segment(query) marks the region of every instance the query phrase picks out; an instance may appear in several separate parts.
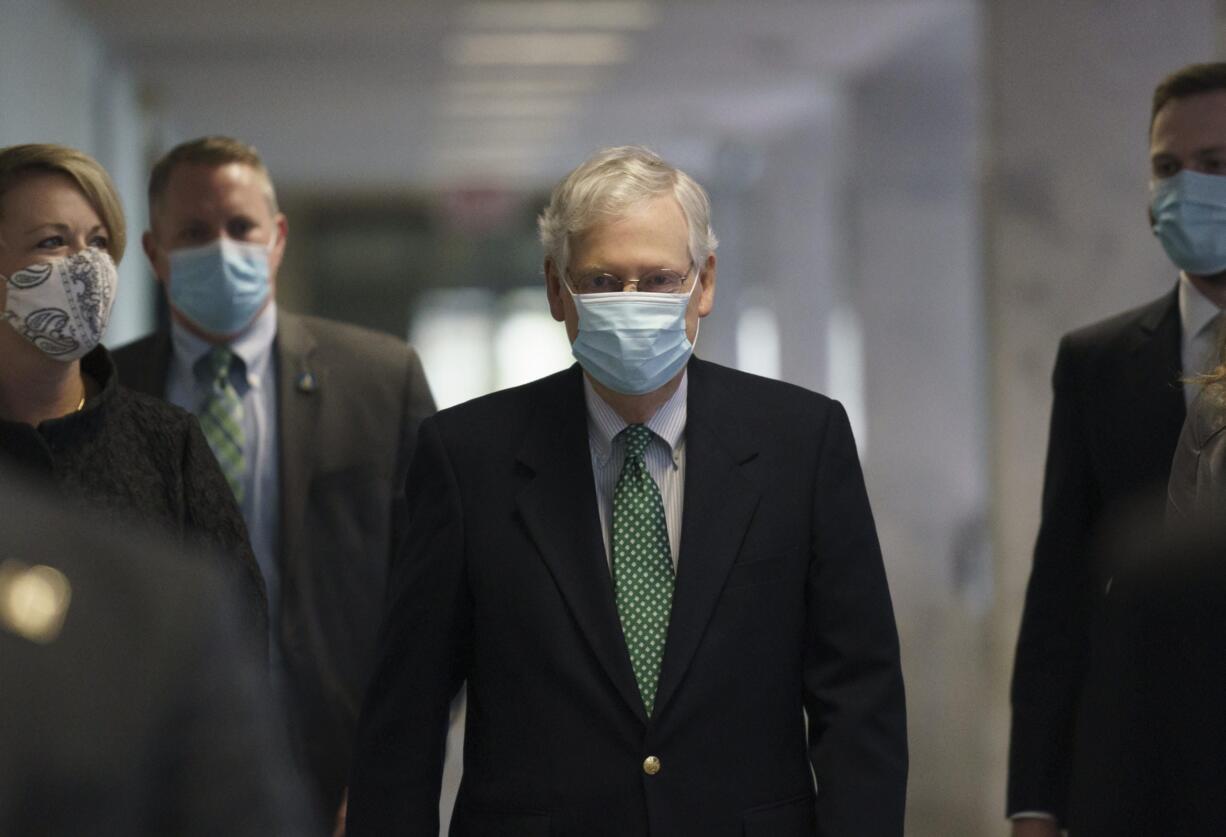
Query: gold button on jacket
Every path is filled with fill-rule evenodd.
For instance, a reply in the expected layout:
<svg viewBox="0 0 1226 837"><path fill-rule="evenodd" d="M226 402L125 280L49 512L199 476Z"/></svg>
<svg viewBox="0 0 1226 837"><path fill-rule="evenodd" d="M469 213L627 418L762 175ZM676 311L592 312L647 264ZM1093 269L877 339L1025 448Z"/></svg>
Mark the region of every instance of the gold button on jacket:
<svg viewBox="0 0 1226 837"><path fill-rule="evenodd" d="M655 775L661 770L661 763L659 758L655 756L649 756L644 761L642 766L644 771L647 775Z"/></svg>

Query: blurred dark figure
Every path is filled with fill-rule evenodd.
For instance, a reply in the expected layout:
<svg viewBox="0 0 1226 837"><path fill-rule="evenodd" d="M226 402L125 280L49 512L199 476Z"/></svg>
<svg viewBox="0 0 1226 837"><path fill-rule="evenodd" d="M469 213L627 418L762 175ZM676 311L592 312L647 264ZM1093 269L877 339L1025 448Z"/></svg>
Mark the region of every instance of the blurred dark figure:
<svg viewBox="0 0 1226 837"><path fill-rule="evenodd" d="M67 513L63 501L14 483L6 472L0 480L0 670L0 835L51 837L196 837L295 837L309 833L300 821L302 805L272 713L264 665L236 633L233 597L214 562L183 553L183 547L130 531L122 539L105 535L106 524L86 511Z"/></svg>
<svg viewBox="0 0 1226 837"><path fill-rule="evenodd" d="M1077 728L1078 738L1071 793L1070 833L1079 837L1201 837L1226 834L1226 809L1221 796L1226 784L1226 598L1226 521L1195 523L1184 520L1164 535L1160 520L1139 517L1104 550L1117 558L1117 572L1103 601Z"/></svg>
<svg viewBox="0 0 1226 837"><path fill-rule="evenodd" d="M420 420L435 409L417 354L404 340L350 325L281 311L274 300L278 274L290 223L279 210L272 178L255 148L228 137L206 137L176 146L154 166L149 183L150 228L142 243L171 310L171 327L115 351L120 378L126 385L195 412L239 500L268 592L273 681L285 704L297 755L312 780L320 816L330 827L340 821L358 711L372 666L389 561L404 517L405 479Z"/></svg>
<svg viewBox="0 0 1226 837"><path fill-rule="evenodd" d="M1079 726L1093 702L1082 692L1098 646L1092 643L1115 623L1102 621L1106 587L1119 556L1095 551L1094 542L1116 517L1137 502L1142 519L1160 521L1172 457L1189 402L1198 389L1189 379L1215 366L1226 288L1226 63L1188 65L1162 81L1153 92L1150 131L1150 216L1153 230L1179 274L1175 289L1153 302L1064 336L1053 372L1054 393L1040 527L1014 664L1007 814L1014 819L1014 837L1055 837L1063 826L1080 835L1071 812L1087 801L1076 799L1071 775L1080 744L1088 739Z"/></svg>

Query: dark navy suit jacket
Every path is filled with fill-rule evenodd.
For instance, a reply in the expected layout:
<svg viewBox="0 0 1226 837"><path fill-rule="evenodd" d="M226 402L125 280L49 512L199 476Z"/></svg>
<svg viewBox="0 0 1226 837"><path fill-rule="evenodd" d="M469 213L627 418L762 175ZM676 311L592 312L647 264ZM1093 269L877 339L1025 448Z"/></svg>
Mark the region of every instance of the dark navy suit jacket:
<svg viewBox="0 0 1226 837"><path fill-rule="evenodd" d="M896 628L874 525L847 417L838 402L798 388L692 359L689 370L685 497L675 596L653 716L645 715L622 635L598 515L579 367L450 409L424 421L409 482L411 527L392 575L380 654L359 727L349 806L350 837L435 834L449 701L466 680L468 699L464 770L451 828L452 836L631 837L638 835L897 837L902 834L907 762L904 701ZM654 755L659 770L644 769Z"/></svg>
<svg viewBox="0 0 1226 837"><path fill-rule="evenodd" d="M1099 745L1085 736L1086 723L1101 707L1084 693L1108 582L1115 573L1113 557L1096 545L1103 533L1118 524L1120 516L1161 520L1172 459L1186 411L1180 376L1180 321L1175 290L1157 300L1066 335L1060 345L1053 375L1054 396L1044 482L1041 520L1019 636L1013 674L1008 813L1040 811L1054 815L1076 834L1077 808L1094 800L1073 798L1071 788L1078 758L1098 759L1093 753L1077 753Z"/></svg>

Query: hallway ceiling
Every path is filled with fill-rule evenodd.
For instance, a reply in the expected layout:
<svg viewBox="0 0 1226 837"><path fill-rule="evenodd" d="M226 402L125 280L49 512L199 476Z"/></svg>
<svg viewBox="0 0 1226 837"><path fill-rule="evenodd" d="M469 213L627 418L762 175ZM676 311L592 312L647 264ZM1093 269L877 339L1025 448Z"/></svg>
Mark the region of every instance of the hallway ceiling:
<svg viewBox="0 0 1226 837"><path fill-rule="evenodd" d="M162 144L207 133L231 133L259 146L280 184L369 191L405 186L545 186L598 146L644 142L696 172L707 170L722 147L755 142L809 120L830 118L842 85L967 8L966 0L758 0L505 0L501 2L374 0L71 0L105 37L115 64L127 65L138 80Z"/></svg>

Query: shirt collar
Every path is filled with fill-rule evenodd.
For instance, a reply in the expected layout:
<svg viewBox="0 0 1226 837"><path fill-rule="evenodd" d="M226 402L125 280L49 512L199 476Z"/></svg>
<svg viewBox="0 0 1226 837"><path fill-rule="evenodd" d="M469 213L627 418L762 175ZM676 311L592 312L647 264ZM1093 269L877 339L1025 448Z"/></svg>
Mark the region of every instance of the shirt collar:
<svg viewBox="0 0 1226 837"><path fill-rule="evenodd" d="M271 301L246 329L228 342L228 348L243 361L245 373L249 386L257 389L270 361L271 349L276 333L276 301ZM171 326L172 340L176 367L184 380L194 381L196 363L213 348L212 344L190 331L176 320L172 319Z"/></svg>
<svg viewBox="0 0 1226 837"><path fill-rule="evenodd" d="M1178 303L1184 343L1191 342L1221 311L1215 303L1206 297L1190 280L1185 273L1181 271L1178 284Z"/></svg>
<svg viewBox="0 0 1226 837"><path fill-rule="evenodd" d="M597 392L586 375L582 375L588 419L589 438L600 465L607 463L612 454L612 440L629 425ZM685 370L676 391L646 423L647 427L670 447L675 463L683 438L687 415L688 370Z"/></svg>

